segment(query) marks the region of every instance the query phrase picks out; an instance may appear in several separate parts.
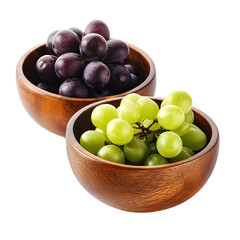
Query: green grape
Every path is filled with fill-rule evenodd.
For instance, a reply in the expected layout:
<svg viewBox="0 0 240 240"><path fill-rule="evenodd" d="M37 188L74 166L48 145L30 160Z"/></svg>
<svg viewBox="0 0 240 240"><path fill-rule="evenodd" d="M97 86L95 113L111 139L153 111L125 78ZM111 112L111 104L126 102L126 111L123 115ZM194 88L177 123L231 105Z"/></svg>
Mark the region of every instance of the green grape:
<svg viewBox="0 0 240 240"><path fill-rule="evenodd" d="M166 158L172 158L178 155L182 150L182 141L179 135L171 131L167 131L163 133L158 137L156 144L157 149L160 154L161 155Z"/></svg>
<svg viewBox="0 0 240 240"><path fill-rule="evenodd" d="M149 151L147 145L142 141L139 138L135 137L130 142L123 147L123 150L126 158L130 161L136 163L143 161L147 156Z"/></svg>
<svg viewBox="0 0 240 240"><path fill-rule="evenodd" d="M201 149L206 146L207 142L207 138L204 132L199 129L195 128L196 127L191 127L190 129L185 135L181 136L183 143L183 145L190 148L194 151L200 150Z"/></svg>
<svg viewBox="0 0 240 240"><path fill-rule="evenodd" d="M91 118L91 120L94 126L101 129L105 130L108 123L113 119L118 118L117 110L113 105L107 104L102 104L98 106L92 111Z"/></svg>
<svg viewBox="0 0 240 240"><path fill-rule="evenodd" d="M122 119L123 119L127 121L131 124L138 122L138 121L140 117L140 112L139 108L136 104L131 101L127 100L126 100L117 108L118 116Z"/></svg>
<svg viewBox="0 0 240 240"><path fill-rule="evenodd" d="M155 121L153 119L149 120L151 119L145 119L142 124L143 124L144 127L147 128L152 124L152 125L149 129L149 130L154 131L161 129L160 128L160 126L158 122L152 123Z"/></svg>
<svg viewBox="0 0 240 240"><path fill-rule="evenodd" d="M109 145L110 141L107 136L106 133L106 131L102 129L98 128L95 128L95 131L99 132L103 134L105 138L105 140Z"/></svg>
<svg viewBox="0 0 240 240"><path fill-rule="evenodd" d="M123 152L118 146L114 145L108 145L104 146L98 151L97 156L102 158L106 160L112 161L112 162L124 164L125 162L125 157Z"/></svg>
<svg viewBox="0 0 240 240"><path fill-rule="evenodd" d="M149 154L158 153L156 146L156 142L152 142L149 146Z"/></svg>
<svg viewBox="0 0 240 240"><path fill-rule="evenodd" d="M190 95L186 92L181 90L177 90L167 94L167 95L163 101L161 105L161 107L168 105L175 105L179 107L183 110L184 113L188 113L191 109L192 105L192 99Z"/></svg>
<svg viewBox="0 0 240 240"><path fill-rule="evenodd" d="M107 136L112 143L118 145L124 145L128 143L132 140L133 136L133 128L127 121L123 119L117 118L118 119L114 119L109 122L106 129Z"/></svg>
<svg viewBox="0 0 240 240"><path fill-rule="evenodd" d="M188 111L190 112L185 113L185 121L189 123L193 123L194 121L194 114L192 110Z"/></svg>
<svg viewBox="0 0 240 240"><path fill-rule="evenodd" d="M198 130L202 131L198 126L192 123L190 123L190 127L193 128L197 129Z"/></svg>
<svg viewBox="0 0 240 240"><path fill-rule="evenodd" d="M137 134L141 133L142 131L137 124L132 124L134 135Z"/></svg>
<svg viewBox="0 0 240 240"><path fill-rule="evenodd" d="M182 150L176 157L168 159L169 162L172 163L180 161L188 158L194 155L194 152L190 148L183 146L183 149Z"/></svg>
<svg viewBox="0 0 240 240"><path fill-rule="evenodd" d="M150 166L161 165L166 164L168 163L167 159L163 157L159 154L158 153L154 153L154 154L149 155L146 159L144 163L145 166Z"/></svg>
<svg viewBox="0 0 240 240"><path fill-rule="evenodd" d="M105 142L105 138L104 134L101 133L97 131L92 130L88 130L81 135L80 140L80 145L88 151L94 154L97 154L98 150L103 146L104 146Z"/></svg>
<svg viewBox="0 0 240 240"><path fill-rule="evenodd" d="M186 122L184 122L181 126L176 129L172 130L172 131L176 133L180 136L184 135L185 134L189 131L190 127L190 124Z"/></svg>
<svg viewBox="0 0 240 240"><path fill-rule="evenodd" d="M137 104L140 110L141 116L145 119L152 119L156 118L159 111L159 108L156 102L155 102L151 99L147 97L140 97L142 98L138 99Z"/></svg>
<svg viewBox="0 0 240 240"><path fill-rule="evenodd" d="M157 116L158 121L160 125L161 126L166 129L171 130L173 130L179 127L183 124L184 120L185 117L183 112L182 109L177 106L173 105L167 105L163 107L162 107L159 112Z"/></svg>
<svg viewBox="0 0 240 240"><path fill-rule="evenodd" d="M129 94L123 97L123 98L120 103L120 106L124 101L128 100L129 101L133 101L131 102L135 103L142 97L138 94L136 93L132 93L130 94Z"/></svg>

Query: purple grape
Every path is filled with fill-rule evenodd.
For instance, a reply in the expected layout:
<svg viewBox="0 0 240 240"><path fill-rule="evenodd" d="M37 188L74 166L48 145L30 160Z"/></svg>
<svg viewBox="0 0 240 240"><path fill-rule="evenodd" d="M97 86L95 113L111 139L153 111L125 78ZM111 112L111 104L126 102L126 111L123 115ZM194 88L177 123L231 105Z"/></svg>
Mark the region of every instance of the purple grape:
<svg viewBox="0 0 240 240"><path fill-rule="evenodd" d="M71 30L77 34L81 42L83 36L83 32L78 28L74 27L69 29Z"/></svg>
<svg viewBox="0 0 240 240"><path fill-rule="evenodd" d="M63 54L68 52L72 52L79 53L79 48L80 40L77 34L74 32L70 30L60 30L62 31L58 31L54 36L52 42L52 47L55 54L59 56Z"/></svg>
<svg viewBox="0 0 240 240"><path fill-rule="evenodd" d="M130 89L131 85L131 77L129 72L127 68L122 65L118 64L109 64L108 67L110 71L110 81L108 87L109 90L113 93L120 93Z"/></svg>
<svg viewBox="0 0 240 240"><path fill-rule="evenodd" d="M55 56L55 53L52 48L52 42L54 35L60 30L55 30L57 31L53 31L48 37L46 42L46 46L48 50L48 51L50 54L54 54Z"/></svg>
<svg viewBox="0 0 240 240"><path fill-rule="evenodd" d="M86 27L84 31L85 35L91 33L97 33L101 35L107 40L110 38L110 34L108 26L102 21L100 20L94 20L90 22Z"/></svg>
<svg viewBox="0 0 240 240"><path fill-rule="evenodd" d="M88 61L100 61L104 59L107 53L107 44L105 38L100 35L95 33L92 33L85 35L82 39L80 47L80 51L84 58Z"/></svg>
<svg viewBox="0 0 240 240"><path fill-rule="evenodd" d="M61 81L56 74L54 68L55 63L57 59L57 57L53 55L42 55L44 56L40 57L36 63L35 68L39 76L42 81L48 83L53 84Z"/></svg>
<svg viewBox="0 0 240 240"><path fill-rule="evenodd" d="M132 73L130 73L131 78L129 87L128 91L129 90L136 87L137 86L141 83L140 78L136 75Z"/></svg>
<svg viewBox="0 0 240 240"><path fill-rule="evenodd" d="M65 53L58 57L55 64L55 69L56 73L60 78L65 79L69 78L76 77L80 76L84 68L85 64L85 60L79 54L70 52L69 53Z"/></svg>
<svg viewBox="0 0 240 240"><path fill-rule="evenodd" d="M88 97L88 90L87 88L82 81L78 78L72 78L65 80L60 86L59 90L59 94L64 96L71 97L75 97L84 98Z"/></svg>
<svg viewBox="0 0 240 240"><path fill-rule="evenodd" d="M131 64L125 64L124 66L128 69L130 73L137 75L138 75L136 68Z"/></svg>
<svg viewBox="0 0 240 240"><path fill-rule="evenodd" d="M107 51L107 55L105 59L104 60L105 63L113 63L124 64L124 63L128 57L130 52L129 48L126 43L120 40L116 39L111 39L107 41L107 46L108 50Z"/></svg>
<svg viewBox="0 0 240 240"><path fill-rule="evenodd" d="M110 96L112 95L112 93L109 89L105 88L99 91L100 90L97 90L89 88L89 97L93 98L97 98L101 97Z"/></svg>
<svg viewBox="0 0 240 240"><path fill-rule="evenodd" d="M93 61L86 66L83 73L83 78L86 85L91 88L97 89L101 89L105 87L109 82L110 78L110 72L107 66L103 63L99 61Z"/></svg>

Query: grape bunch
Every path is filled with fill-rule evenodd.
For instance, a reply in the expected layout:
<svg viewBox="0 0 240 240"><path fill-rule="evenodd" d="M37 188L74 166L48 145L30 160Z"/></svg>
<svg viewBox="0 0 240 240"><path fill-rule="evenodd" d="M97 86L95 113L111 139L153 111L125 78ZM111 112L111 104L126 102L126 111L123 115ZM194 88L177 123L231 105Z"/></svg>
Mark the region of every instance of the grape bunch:
<svg viewBox="0 0 240 240"><path fill-rule="evenodd" d="M183 160L194 155L195 153L204 148L207 143L207 138L205 134L199 127L194 124L194 114L192 110L192 97L186 92L179 89L168 94L162 102L160 108L155 101L150 98L133 93L125 96L121 101L119 107L117 108L110 104L102 104L97 106L91 113L91 120L96 129L90 130L83 133L80 138L80 145L88 151L104 159L114 162L124 164L152 166L171 163Z"/></svg>
<svg viewBox="0 0 240 240"><path fill-rule="evenodd" d="M142 82L134 66L126 63L130 52L129 48L125 42L117 39L110 39L110 34L108 26L103 22L99 20L94 20L87 25L84 32L77 28L72 28L65 30L54 31L49 36L46 43L48 54L40 57L35 64L35 69L41 81L36 85L45 90L59 94L64 96L84 98L89 97L101 97L120 93L132 89Z"/></svg>

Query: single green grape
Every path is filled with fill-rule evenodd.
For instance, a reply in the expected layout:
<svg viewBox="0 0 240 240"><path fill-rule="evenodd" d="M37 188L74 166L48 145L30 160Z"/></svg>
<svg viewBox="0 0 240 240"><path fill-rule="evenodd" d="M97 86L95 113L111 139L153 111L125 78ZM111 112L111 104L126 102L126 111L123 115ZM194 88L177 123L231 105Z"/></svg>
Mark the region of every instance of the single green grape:
<svg viewBox="0 0 240 240"><path fill-rule="evenodd" d="M195 128L196 127L191 127L190 129L185 135L181 136L182 142L183 140L183 145L190 148L194 151L200 150L206 146L207 142L207 137L205 133L199 129Z"/></svg>
<svg viewBox="0 0 240 240"><path fill-rule="evenodd" d="M156 147L156 142L152 142L149 146L149 154L158 153L158 151Z"/></svg>
<svg viewBox="0 0 240 240"><path fill-rule="evenodd" d="M138 121L140 117L140 110L138 106L134 103L132 101L126 100L117 108L118 116L122 119L123 119L127 121L131 124L138 122Z"/></svg>
<svg viewBox="0 0 240 240"><path fill-rule="evenodd" d="M144 165L147 166L151 166L160 165L167 164L169 163L166 158L165 158L159 154L157 153L156 153L149 155L145 160Z"/></svg>
<svg viewBox="0 0 240 240"><path fill-rule="evenodd" d="M184 135L185 134L189 131L190 127L190 124L187 122L183 122L183 124L179 127L177 129L171 130L176 133L180 136Z"/></svg>
<svg viewBox="0 0 240 240"><path fill-rule="evenodd" d="M183 112L182 109L177 106L173 105L165 105L167 106L162 107L159 112L157 116L158 121L160 125L161 126L166 129L171 130L173 130L179 127L183 124L185 117Z"/></svg>
<svg viewBox="0 0 240 240"><path fill-rule="evenodd" d="M132 140L133 136L133 128L126 120L118 118L111 120L108 124L106 130L107 136L112 143L118 145L124 145L128 143Z"/></svg>
<svg viewBox="0 0 240 240"><path fill-rule="evenodd" d="M132 162L137 163L143 161L147 156L149 152L147 145L142 141L139 138L135 137L130 142L123 147L123 149L126 159Z"/></svg>
<svg viewBox="0 0 240 240"><path fill-rule="evenodd" d="M112 162L124 164L125 162L125 157L123 152L118 146L114 145L105 145L98 151L97 156L109 161L113 161Z"/></svg>
<svg viewBox="0 0 240 240"><path fill-rule="evenodd" d="M97 154L98 150L103 146L104 146L105 142L105 138L104 134L101 133L97 131L92 130L88 130L81 135L80 140L80 145L88 151L94 154Z"/></svg>
<svg viewBox="0 0 240 240"><path fill-rule="evenodd" d="M194 121L194 114L192 110L188 111L190 112L185 113L185 121L189 123L193 123Z"/></svg>
<svg viewBox="0 0 240 240"><path fill-rule="evenodd" d="M136 103L138 106L140 110L141 116L145 119L152 119L156 118L159 111L159 108L156 102L151 99L147 97L141 97Z"/></svg>
<svg viewBox="0 0 240 240"><path fill-rule="evenodd" d="M191 109L192 105L192 99L190 95L186 92L181 90L177 90L172 92L168 94L167 94L163 101L161 105L161 107L168 105L175 105L179 107L183 110L184 113L188 113Z"/></svg>
<svg viewBox="0 0 240 240"><path fill-rule="evenodd" d="M136 93L133 93L129 94L123 97L120 103L120 106L124 101L128 100L129 101L133 101L131 102L135 103L142 97L138 94Z"/></svg>
<svg viewBox="0 0 240 240"><path fill-rule="evenodd" d="M182 150L183 143L179 135L171 131L168 131L161 133L157 140L156 145L157 149L160 154L161 155L166 158L172 158L177 156Z"/></svg>
<svg viewBox="0 0 240 240"><path fill-rule="evenodd" d="M176 157L168 159L169 162L171 163L180 161L188 158L194 155L194 152L190 148L183 146L182 150Z"/></svg>
<svg viewBox="0 0 240 240"><path fill-rule="evenodd" d="M113 119L118 118L117 110L113 105L107 104L100 104L102 105L98 105L92 112L91 116L91 120L94 126L101 129L105 130L108 123Z"/></svg>

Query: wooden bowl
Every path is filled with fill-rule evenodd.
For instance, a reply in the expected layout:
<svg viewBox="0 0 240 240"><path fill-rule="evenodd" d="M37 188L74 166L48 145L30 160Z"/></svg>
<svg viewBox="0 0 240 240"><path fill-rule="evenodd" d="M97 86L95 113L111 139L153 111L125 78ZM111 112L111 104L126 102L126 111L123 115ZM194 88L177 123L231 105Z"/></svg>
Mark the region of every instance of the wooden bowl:
<svg viewBox="0 0 240 240"><path fill-rule="evenodd" d="M105 103L109 103L115 106L119 106L121 98L115 98L101 101L87 106L76 113L69 121L66 132L66 141L68 157L73 171L76 177L80 183L88 192L101 201L111 206L122 210L134 212L149 212L163 210L177 205L185 201L190 198L202 188L210 176L214 168L217 158L219 146L219 135L218 130L214 122L207 115L195 108L193 108L195 116L195 123L207 134L208 143L205 148L190 158L174 163L156 166L137 166L115 163L105 160L94 155L85 150L79 143L80 136L85 131L94 128L90 120L90 116L93 109L100 104ZM152 98L160 105L162 100L158 98Z"/></svg>
<svg viewBox="0 0 240 240"><path fill-rule="evenodd" d="M74 113L83 107L94 102L101 100L124 95L135 92L139 94L153 96L156 88L156 72L154 64L150 57L144 52L135 46L128 44L130 51L128 62L134 65L142 78L145 79L140 85L135 88L123 93L115 95L99 98L78 98L66 97L43 90L34 85L39 82L35 69L35 64L38 58L48 53L45 44L41 44L28 51L20 60L17 65L16 73L17 87L22 103L29 114L33 119L43 127L52 132L62 136L65 136L66 127L69 120Z"/></svg>

